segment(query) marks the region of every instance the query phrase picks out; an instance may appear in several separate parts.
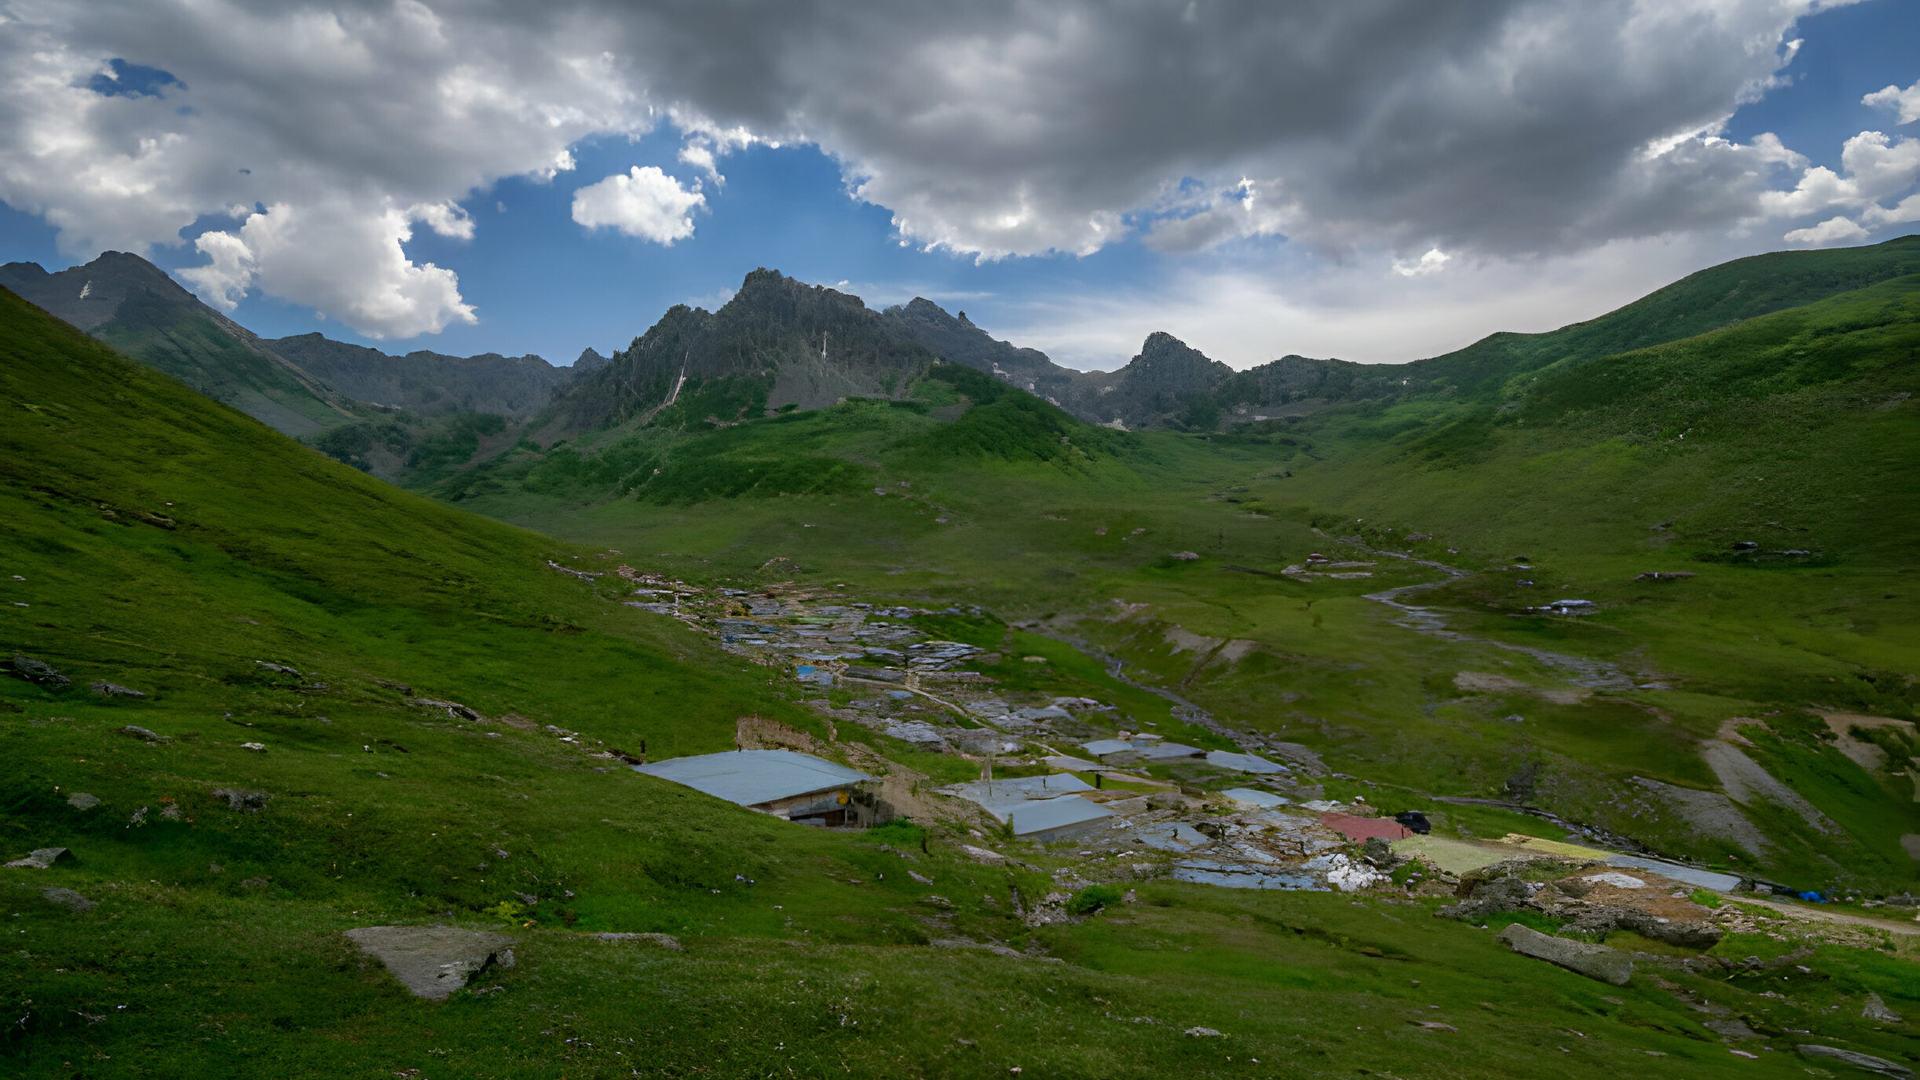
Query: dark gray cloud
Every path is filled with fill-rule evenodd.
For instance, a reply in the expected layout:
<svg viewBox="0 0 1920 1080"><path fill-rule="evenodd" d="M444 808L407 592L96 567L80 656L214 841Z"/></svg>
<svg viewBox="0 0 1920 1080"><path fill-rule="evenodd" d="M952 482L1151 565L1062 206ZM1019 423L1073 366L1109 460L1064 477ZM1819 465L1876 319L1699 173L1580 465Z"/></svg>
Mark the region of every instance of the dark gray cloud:
<svg viewBox="0 0 1920 1080"><path fill-rule="evenodd" d="M72 251L165 243L204 215L233 213L235 225L203 243L209 262L194 283L217 301L255 285L373 332L404 336L472 317L447 271L410 264L399 244L415 226L461 236L474 229L453 204L504 176L565 173L569 146L591 135L644 133L670 115L689 139L683 161L719 181L728 151L755 140L814 143L840 161L856 196L888 209L905 239L984 257L1093 251L1132 234L1163 251L1196 251L1242 236L1283 236L1343 258L1365 251L1413 265L1429 250L1465 260L1565 256L1619 241L1849 214L1876 221L1906 213L1868 200L1868 189L1896 199L1915 182L1900 138L1860 157L1879 170L1872 182L1822 173L1770 138L1737 145L1714 135L1739 103L1765 91L1789 61L1795 21L1827 0L987 0L964 4L930 0L306 0L282 5L223 0L0 0L0 199L55 222ZM109 93L114 60L171 74L134 95ZM628 207L622 220L651 220L692 198L654 183L660 204ZM1809 243L1848 231L1828 224Z"/></svg>
<svg viewBox="0 0 1920 1080"><path fill-rule="evenodd" d="M1554 252L1625 236L1731 223L1749 215L1783 162L1776 153L1705 138L1786 64L1794 21L1816 3L1701 0L1333 0L1317 3L1204 0L1116 5L1054 0L1050 3L675 5L617 18L623 47L650 92L727 124L819 143L841 157L865 198L890 209L910 237L989 255L1098 249L1145 217L1165 249L1194 248L1236 235L1283 233L1326 246L1435 244L1489 254Z"/></svg>

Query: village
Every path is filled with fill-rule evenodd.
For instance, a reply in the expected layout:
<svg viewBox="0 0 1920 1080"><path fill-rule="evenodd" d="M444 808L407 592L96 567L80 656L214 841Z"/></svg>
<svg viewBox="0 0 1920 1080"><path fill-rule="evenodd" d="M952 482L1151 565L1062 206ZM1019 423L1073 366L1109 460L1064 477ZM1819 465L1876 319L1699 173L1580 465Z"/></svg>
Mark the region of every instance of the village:
<svg viewBox="0 0 1920 1080"><path fill-rule="evenodd" d="M1644 948L1623 950L1510 927L1500 938L1508 947L1603 981L1622 984L1633 965L1718 964L1696 954L1729 933L1812 934L1835 941L1878 941L1892 922L1863 923L1808 910L1775 885L1632 851L1609 850L1575 829L1562 842L1528 835L1458 838L1433 834L1426 806L1374 806L1363 794L1330 800L1320 781L1336 775L1307 747L1210 724L1211 733L1233 737L1235 750L1203 749L1148 730L1160 725L1083 694L1007 690L982 670L1012 660L978 645L932 637L915 622L929 616L981 616L978 608L889 606L853 600L842 587L780 585L758 589L706 589L621 567L637 608L674 617L736 656L758 663L837 733L854 724L884 740L818 739L768 722L742 721L736 751L631 766L768 814L820 828L862 828L901 816L965 833L962 850L981 863L1044 861L1059 889L1021 913L1030 926L1065 918L1071 896L1090 887L1120 888L1159 878L1229 888L1329 891L1454 900L1439 913L1477 923L1504 912L1533 912L1604 937L1619 930ZM941 781L885 754L886 739L963 766L968 779ZM1886 902L1894 919L1911 919L1911 896Z"/></svg>

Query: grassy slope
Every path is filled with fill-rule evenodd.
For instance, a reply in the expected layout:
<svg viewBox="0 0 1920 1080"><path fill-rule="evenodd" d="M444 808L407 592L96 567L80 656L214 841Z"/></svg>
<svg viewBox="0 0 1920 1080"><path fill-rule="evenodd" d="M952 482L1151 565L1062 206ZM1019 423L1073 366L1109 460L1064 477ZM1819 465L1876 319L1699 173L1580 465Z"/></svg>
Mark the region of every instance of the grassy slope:
<svg viewBox="0 0 1920 1080"><path fill-rule="evenodd" d="M1615 992L1489 946L1484 932L1379 901L1152 886L1133 916L1027 933L1004 916L1010 886L1033 898L1048 882L955 860L942 836L918 865L936 884L915 883L881 842L911 847L912 830L849 838L785 826L623 771L608 771L547 732L463 723L406 705L380 678L625 746L645 736L656 753L719 748L742 711L808 721L670 623L616 606L541 562L585 553L395 491L298 447L0 295L0 396L14 413L0 459L9 576L6 643L55 663L80 682L103 677L152 695L129 701L0 681L0 827L8 852L64 844L79 858L52 871L0 871L13 944L0 964L0 988L14 1012L0 1046L10 1074L26 1076L375 1076L400 1072L509 1077L717 1074L1004 1075L1011 1066L1058 1076L1323 1075L1359 1068L1436 1076L1790 1073L1729 1057L1684 1006L1646 982ZM522 964L494 980L503 990L434 1007L408 998L337 936L346 926L433 919L514 928ZM1898 965L1842 949L1794 984L1794 1024L1879 1053L1899 1053L1895 1039L1824 1008L1870 989L1911 1010ZM931 932L1036 942L1072 962L1059 965L918 946ZM591 940L583 929L679 932L686 954ZM226 785L272 792L263 813L235 814L207 794ZM75 915L38 896L49 884L81 890L101 906ZM951 926L934 931L918 918L936 890L954 902ZM1757 988L1700 987L1759 1013ZM1564 1054L1541 1051L1571 1026L1587 1034ZM162 746L117 733L131 722L168 737ZM1195 1024L1227 1032L1224 1041L1180 1036ZM1409 1021L1438 1017L1460 1032L1421 1030ZM85 811L64 801L75 790L103 800ZM258 667L256 659L299 667L298 678ZM1472 1056L1445 1053L1455 1036L1472 1040Z"/></svg>
<svg viewBox="0 0 1920 1080"><path fill-rule="evenodd" d="M1606 315L1543 334L1496 334L1457 352L1408 365L1405 371L1423 385L1455 386L1466 400L1497 400L1513 380L1570 361L1577 362L1643 349L1713 332L1778 311L1800 307L1920 271L1920 236L1909 236L1866 247L1813 252L1775 252L1737 260L1703 270Z"/></svg>

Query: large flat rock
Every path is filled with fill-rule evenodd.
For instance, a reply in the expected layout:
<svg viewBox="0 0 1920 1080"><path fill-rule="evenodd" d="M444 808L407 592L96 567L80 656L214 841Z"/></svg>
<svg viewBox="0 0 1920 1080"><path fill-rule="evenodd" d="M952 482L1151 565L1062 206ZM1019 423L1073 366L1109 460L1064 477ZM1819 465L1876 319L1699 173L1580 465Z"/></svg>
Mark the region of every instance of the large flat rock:
<svg viewBox="0 0 1920 1080"><path fill-rule="evenodd" d="M1904 1080L1912 1075L1911 1069L1904 1065L1884 1059L1844 1049L1814 1044L1802 1044L1796 1048L1800 1055L1808 1059L1841 1063L1881 1075Z"/></svg>
<svg viewBox="0 0 1920 1080"><path fill-rule="evenodd" d="M1626 953L1605 946L1573 941L1544 934L1516 923L1509 926L1498 935L1499 939L1521 954L1548 961L1591 978L1618 986L1626 986L1633 969L1632 960Z"/></svg>
<svg viewBox="0 0 1920 1080"><path fill-rule="evenodd" d="M503 934L435 926L379 926L350 929L343 933L364 951L378 959L409 991L428 1000L442 1001L467 984L472 976L489 967L511 968L516 963L510 947L515 939Z"/></svg>

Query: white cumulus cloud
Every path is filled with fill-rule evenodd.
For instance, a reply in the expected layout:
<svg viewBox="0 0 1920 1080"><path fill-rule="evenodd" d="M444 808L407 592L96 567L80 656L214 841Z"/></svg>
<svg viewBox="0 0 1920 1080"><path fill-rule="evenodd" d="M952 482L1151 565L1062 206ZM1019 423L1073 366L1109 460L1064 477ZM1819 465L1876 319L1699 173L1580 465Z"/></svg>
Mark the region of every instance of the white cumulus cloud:
<svg viewBox="0 0 1920 1080"><path fill-rule="evenodd" d="M1835 216L1811 227L1789 231L1783 237L1787 242L1811 246L1830 246L1863 240L1868 234L1867 230L1855 222L1843 216Z"/></svg>
<svg viewBox="0 0 1920 1080"><path fill-rule="evenodd" d="M208 300L230 309L251 287L321 312L373 336L406 337L474 319L451 270L412 262L402 246L416 221L449 238L471 238L475 226L459 203L505 176L548 178L573 166L569 147L593 134L646 132L653 124L644 99L607 50L590 11L537 15L534 28L460 5L394 0L275 5L227 0L7 0L0 8L0 201L50 221L62 252L83 259L107 248L147 253L211 218L243 217L238 230L218 229L194 242L209 261L180 275ZM110 59L122 59L174 75L150 95L101 94L88 86Z"/></svg>
<svg viewBox="0 0 1920 1080"><path fill-rule="evenodd" d="M690 190L655 166L635 166L626 174L611 174L599 182L577 189L572 200L571 220L588 228L611 227L628 236L669 246L694 234L693 210L705 206L705 196L696 186Z"/></svg>
<svg viewBox="0 0 1920 1080"><path fill-rule="evenodd" d="M1890 109L1897 114L1896 123L1903 125L1920 120L1920 80L1903 90L1894 84L1864 96L1862 104Z"/></svg>
<svg viewBox="0 0 1920 1080"><path fill-rule="evenodd" d="M1440 272L1451 259L1451 256L1437 248L1431 248L1416 260L1395 260L1392 266L1394 273L1404 277L1415 277L1424 276Z"/></svg>
<svg viewBox="0 0 1920 1080"><path fill-rule="evenodd" d="M210 232L197 239L196 248L210 257L210 265L182 273L207 300L230 311L253 285L274 296L297 296L369 337L404 337L437 332L452 322L476 323L474 308L462 301L455 273L430 263L416 265L402 250L419 210L374 209L343 200L323 200L300 205L280 204L249 214L236 232ZM444 212L429 212L452 230ZM354 273L339 273L338 267L354 267Z"/></svg>

